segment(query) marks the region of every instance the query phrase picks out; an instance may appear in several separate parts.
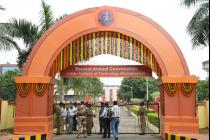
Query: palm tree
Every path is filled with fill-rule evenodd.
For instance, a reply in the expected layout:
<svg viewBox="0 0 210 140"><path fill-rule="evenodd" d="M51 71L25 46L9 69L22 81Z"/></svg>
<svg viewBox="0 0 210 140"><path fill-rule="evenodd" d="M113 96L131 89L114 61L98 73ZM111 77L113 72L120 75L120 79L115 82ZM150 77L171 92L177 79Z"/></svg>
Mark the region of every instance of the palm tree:
<svg viewBox="0 0 210 140"><path fill-rule="evenodd" d="M8 35L8 30L6 28L7 24L5 23L0 23L0 50L3 50L7 51L12 49L16 49L20 54L21 51L18 45L13 38Z"/></svg>
<svg viewBox="0 0 210 140"><path fill-rule="evenodd" d="M12 38L14 38L21 39L23 42L26 48L27 49L22 50L19 53L17 62L19 67L21 68L26 61L33 47L38 40L44 32L50 28L55 22L54 20L53 13L50 6L45 3L44 0L42 0L41 7L42 8L40 12L40 24L38 25L34 24L31 22L24 19L16 19L14 18L10 19L10 20L6 27L4 26L6 31L8 31L6 34Z"/></svg>
<svg viewBox="0 0 210 140"><path fill-rule="evenodd" d="M59 95L60 97L60 101L62 101L63 103L64 96L67 92L69 89L68 83L67 85L64 81L64 79L60 78L62 79L56 80L55 89L54 87L55 92L54 93L55 95Z"/></svg>
<svg viewBox="0 0 210 140"><path fill-rule="evenodd" d="M5 8L0 5L0 10L5 10Z"/></svg>
<svg viewBox="0 0 210 140"><path fill-rule="evenodd" d="M103 86L101 82L98 78L71 78L70 81L70 86L74 91L74 101L77 101L78 97L78 95L81 99L83 98L87 95L89 95L93 97L94 99L99 96L99 94L103 93L103 88L102 88Z"/></svg>
<svg viewBox="0 0 210 140"><path fill-rule="evenodd" d="M72 100L77 101L78 99L78 97L81 93L83 96L84 92L84 81L80 78L71 78L70 81L70 87L73 89L74 93L74 99Z"/></svg>
<svg viewBox="0 0 210 140"><path fill-rule="evenodd" d="M194 15L188 24L187 29L186 29L188 33L191 37L192 43L192 48L194 49L198 48L202 46L205 47L209 47L209 0L182 0L182 5L187 6L185 7L189 8L193 7L198 6L198 8L195 13Z"/></svg>
<svg viewBox="0 0 210 140"><path fill-rule="evenodd" d="M7 31L6 26L8 26L8 24L6 23L0 23L0 50L3 50L8 51L12 49L16 49L19 53L20 51L20 49L18 45L13 38L11 38L8 34L8 29ZM0 10L5 10L5 8L0 5Z"/></svg>

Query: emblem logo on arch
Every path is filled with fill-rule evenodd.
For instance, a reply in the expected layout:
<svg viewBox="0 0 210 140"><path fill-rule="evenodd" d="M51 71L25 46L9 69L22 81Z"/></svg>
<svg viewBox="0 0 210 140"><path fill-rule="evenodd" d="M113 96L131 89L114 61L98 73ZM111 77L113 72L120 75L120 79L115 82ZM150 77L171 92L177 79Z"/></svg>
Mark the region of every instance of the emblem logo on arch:
<svg viewBox="0 0 210 140"><path fill-rule="evenodd" d="M113 15L111 11L107 9L106 9L102 11L98 14L98 21L100 24L101 25L106 27L110 26L113 22L114 18L113 20Z"/></svg>

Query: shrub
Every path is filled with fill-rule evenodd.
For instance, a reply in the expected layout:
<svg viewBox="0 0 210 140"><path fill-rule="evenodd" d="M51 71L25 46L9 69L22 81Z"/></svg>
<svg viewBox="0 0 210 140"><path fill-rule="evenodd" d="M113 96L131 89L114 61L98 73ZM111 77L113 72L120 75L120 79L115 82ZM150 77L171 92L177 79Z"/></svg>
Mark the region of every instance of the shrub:
<svg viewBox="0 0 210 140"><path fill-rule="evenodd" d="M139 109L135 107L131 107L130 110L132 112L137 115L139 111Z"/></svg>
<svg viewBox="0 0 210 140"><path fill-rule="evenodd" d="M57 128L57 122L56 113L53 117L53 127L54 129Z"/></svg>
<svg viewBox="0 0 210 140"><path fill-rule="evenodd" d="M137 103L138 104L143 101L144 101L144 99L135 98L131 99L132 104L133 103Z"/></svg>
<svg viewBox="0 0 210 140"><path fill-rule="evenodd" d="M149 122L157 127L159 127L158 120L159 122L158 118L159 120L158 115L157 113L147 113L148 119Z"/></svg>
<svg viewBox="0 0 210 140"><path fill-rule="evenodd" d="M149 109L145 112L150 113L154 113L156 112L152 109Z"/></svg>

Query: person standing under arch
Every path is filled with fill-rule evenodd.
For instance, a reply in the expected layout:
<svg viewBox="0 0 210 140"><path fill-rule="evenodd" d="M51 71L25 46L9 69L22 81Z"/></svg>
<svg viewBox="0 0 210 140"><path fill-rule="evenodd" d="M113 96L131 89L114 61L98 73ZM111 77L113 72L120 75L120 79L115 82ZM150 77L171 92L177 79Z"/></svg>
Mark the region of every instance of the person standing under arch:
<svg viewBox="0 0 210 140"><path fill-rule="evenodd" d="M73 106L73 110L75 114L74 115L73 120L73 124L74 128L73 126L74 129L72 130L77 131L77 118L76 120L77 116L77 104L78 106L77 102L74 102Z"/></svg>
<svg viewBox="0 0 210 140"><path fill-rule="evenodd" d="M101 117L102 111L103 113L104 106L104 102L101 102L101 104L99 112L99 125L100 129L99 130L99 134L102 134L103 132L103 117Z"/></svg>
<svg viewBox="0 0 210 140"><path fill-rule="evenodd" d="M116 140L118 140L118 128L119 124L120 120L119 122L120 112L120 108L117 103L117 101L113 101L113 107L111 109L112 116L111 123L111 128L113 135L115 139Z"/></svg>
<svg viewBox="0 0 210 140"><path fill-rule="evenodd" d="M73 118L75 114L73 107L73 105L70 105L70 106L68 110L68 116L67 114L68 118L68 124L69 122L68 133L67 131L68 134L72 134L74 130Z"/></svg>
<svg viewBox="0 0 210 140"><path fill-rule="evenodd" d="M61 109L62 123L62 131L63 133L66 129L67 132L67 120L66 122L67 118L67 110L65 105L63 102L62 106L63 105Z"/></svg>
<svg viewBox="0 0 210 140"><path fill-rule="evenodd" d="M86 104L87 108L87 112L86 110L87 114L86 112L87 122L87 126L86 124L87 130L86 128L87 132L87 135L90 136L91 136L92 131L91 133L91 131L94 126L93 119L93 117L97 117L96 116L93 112L91 108L92 105L89 103Z"/></svg>
<svg viewBox="0 0 210 140"><path fill-rule="evenodd" d="M84 106L84 101L81 101L81 105L79 107L78 105L77 117L78 129L77 138L78 138L82 137L80 136L82 132L84 134L84 138L88 137L87 136L87 131L86 129L87 125L86 127L87 123L87 116L86 118L87 114L87 109L85 105Z"/></svg>
<svg viewBox="0 0 210 140"><path fill-rule="evenodd" d="M106 137L110 138L110 121L111 117L110 119L111 115L110 116L111 109L110 111L108 103L105 103L105 106L101 115L99 116L104 119L102 119L103 123L103 129L104 127L103 137L101 138L108 138Z"/></svg>
<svg viewBox="0 0 210 140"><path fill-rule="evenodd" d="M143 101L142 103L141 101L139 110L140 124L140 131L141 129L140 135L144 135L145 134L146 120L145 116L146 114L146 108Z"/></svg>

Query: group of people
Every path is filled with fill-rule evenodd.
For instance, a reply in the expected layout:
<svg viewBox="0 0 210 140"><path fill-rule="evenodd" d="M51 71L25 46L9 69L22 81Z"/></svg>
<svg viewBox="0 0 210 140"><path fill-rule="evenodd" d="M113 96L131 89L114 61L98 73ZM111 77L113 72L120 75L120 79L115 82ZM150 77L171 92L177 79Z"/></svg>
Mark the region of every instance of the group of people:
<svg viewBox="0 0 210 140"><path fill-rule="evenodd" d="M110 138L110 129L111 129L113 136L116 139L114 140L118 140L118 128L120 120L119 118L120 116L120 108L117 104L117 101L115 101L114 100L113 105L110 109L108 103L101 103L101 107L99 113L99 118L100 130L99 134L103 134L102 138Z"/></svg>
<svg viewBox="0 0 210 140"><path fill-rule="evenodd" d="M83 134L85 138L91 135L91 131L94 126L93 119L93 117L96 117L96 114L91 110L92 105L88 103L84 103L82 100L81 103L77 103L71 104L67 109L64 103L60 103L60 107L58 112L57 110L57 134L61 134L61 132L67 131L68 134L72 134L74 130L75 131L77 132L77 138L81 137L81 134ZM118 128L120 121L120 108L118 105L117 101L113 101L113 106L111 107L110 108L108 103L101 103L101 106L99 112L99 119L100 129L99 134L102 134L102 138L110 138L110 133L111 131L115 140L118 140ZM141 103L140 106L139 114L140 118L140 124L141 134L145 134L145 123L146 125L145 114L146 108L145 108L143 103Z"/></svg>
<svg viewBox="0 0 210 140"><path fill-rule="evenodd" d="M100 129L99 134L103 134L103 138L110 138L110 128L112 132L115 139L116 140L118 140L118 128L120 120L119 121L120 115L120 110L119 106L118 106L116 101L113 102L113 107L111 108L110 109L108 103L101 103L101 107L99 113L99 121ZM146 108L143 101L142 103L141 101L139 109L137 116L138 115L139 128L140 132L140 133L138 134L143 135L145 134L146 122Z"/></svg>
<svg viewBox="0 0 210 140"><path fill-rule="evenodd" d="M91 108L91 104L87 103L84 103L82 100L81 103L78 103L70 104L69 108L66 108L64 103L61 102L60 105L59 109L57 112L57 134L61 134L63 132L67 131L68 134L72 134L74 132L72 131L77 131L77 136L78 138L81 137L81 134L84 134L84 137L87 137L87 135L91 135L91 131L93 127L93 117L97 116L92 112Z"/></svg>
<svg viewBox="0 0 210 140"><path fill-rule="evenodd" d="M68 134L72 134L75 130L77 133L77 138L81 137L81 134L83 134L85 138L91 135L91 131L94 126L93 119L93 117L96 117L96 114L94 114L91 108L92 105L88 103L84 103L82 100L81 103L77 103L71 104L67 109L65 105L65 104L61 102L59 108L57 112L57 134L61 134L61 133L66 131ZM117 106L117 101L113 101L113 107L109 108L109 107L108 103L102 104L99 112L100 132L99 134L102 134L102 129L104 130L103 133L103 138L110 138L110 127L112 132L115 139L116 140L118 140L118 129L119 123L120 109L118 105Z"/></svg>

